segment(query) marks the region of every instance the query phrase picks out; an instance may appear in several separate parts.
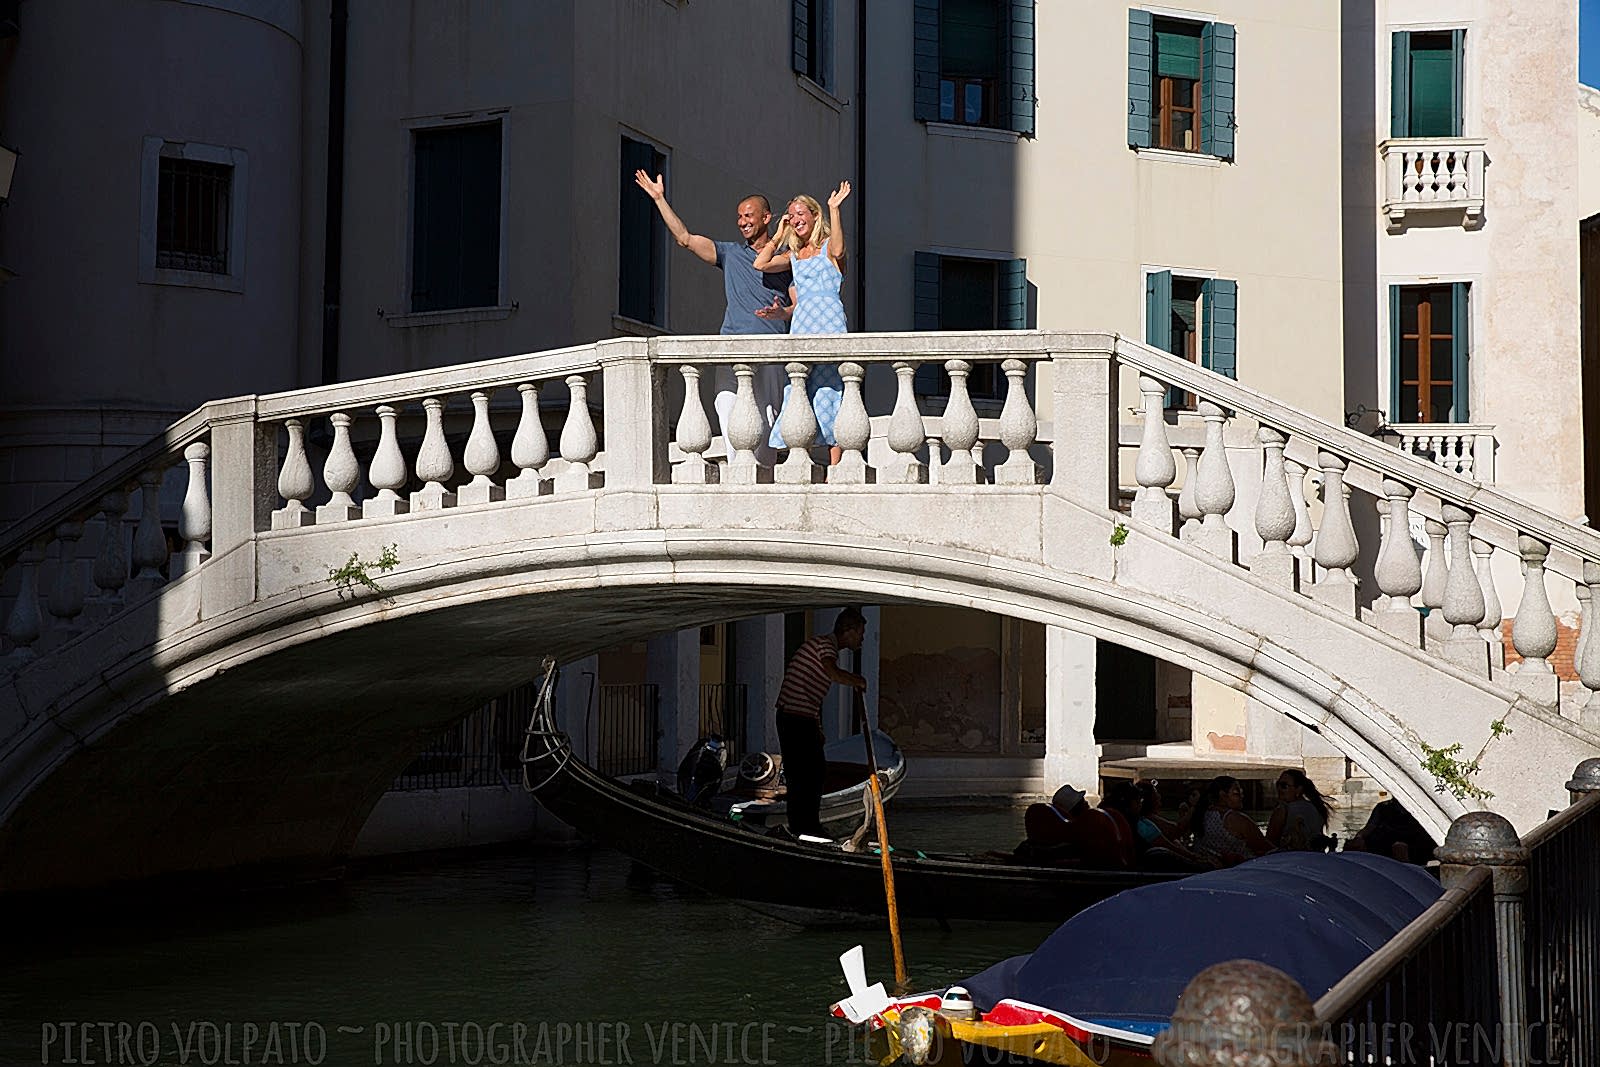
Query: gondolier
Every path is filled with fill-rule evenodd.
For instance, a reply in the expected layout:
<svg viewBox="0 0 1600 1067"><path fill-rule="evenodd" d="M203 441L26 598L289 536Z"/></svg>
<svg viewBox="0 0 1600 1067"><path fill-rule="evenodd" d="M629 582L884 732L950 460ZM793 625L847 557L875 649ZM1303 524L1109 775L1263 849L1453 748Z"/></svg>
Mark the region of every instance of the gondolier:
<svg viewBox="0 0 1600 1067"><path fill-rule="evenodd" d="M860 650L864 639L866 619L858 609L846 606L836 618L831 633L815 635L803 642L787 665L776 703L776 722L784 768L789 829L793 833L823 836L819 809L826 766L820 708L834 683L865 690L865 677L838 667L837 659L840 649Z"/></svg>

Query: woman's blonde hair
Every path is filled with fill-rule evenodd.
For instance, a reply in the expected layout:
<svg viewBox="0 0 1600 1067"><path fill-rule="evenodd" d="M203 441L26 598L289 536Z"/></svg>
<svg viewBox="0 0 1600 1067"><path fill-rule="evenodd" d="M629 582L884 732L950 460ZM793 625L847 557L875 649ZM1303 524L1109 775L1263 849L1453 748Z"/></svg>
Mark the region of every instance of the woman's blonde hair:
<svg viewBox="0 0 1600 1067"><path fill-rule="evenodd" d="M823 213L822 206L816 199L806 194L800 194L791 198L786 204L786 210L796 202L806 205L816 219L809 242L813 248L822 248L827 242L831 232L827 216ZM791 226L786 242L790 252L798 251L802 243Z"/></svg>

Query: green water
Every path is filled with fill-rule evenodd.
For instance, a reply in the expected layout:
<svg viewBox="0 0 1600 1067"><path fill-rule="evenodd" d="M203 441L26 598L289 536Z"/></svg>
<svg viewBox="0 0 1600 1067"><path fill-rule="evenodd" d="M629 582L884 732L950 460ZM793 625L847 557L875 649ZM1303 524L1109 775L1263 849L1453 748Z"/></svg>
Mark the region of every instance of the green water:
<svg viewBox="0 0 1600 1067"><path fill-rule="evenodd" d="M11 935L0 986L0 1064L104 1064L736 1064L803 1065L869 1062L857 1032L825 1015L828 1005L847 994L836 957L855 943L864 945L870 979L892 978L889 938L878 926L808 931L638 875L628 859L610 851L541 849L396 871L361 873L336 885L258 891L152 915L144 912L106 922L62 920ZM946 931L924 924L906 930L906 950L914 988L944 985L1038 944L1051 926L970 922ZM890 818L900 840L950 847L1011 844L1018 813L922 810Z"/></svg>

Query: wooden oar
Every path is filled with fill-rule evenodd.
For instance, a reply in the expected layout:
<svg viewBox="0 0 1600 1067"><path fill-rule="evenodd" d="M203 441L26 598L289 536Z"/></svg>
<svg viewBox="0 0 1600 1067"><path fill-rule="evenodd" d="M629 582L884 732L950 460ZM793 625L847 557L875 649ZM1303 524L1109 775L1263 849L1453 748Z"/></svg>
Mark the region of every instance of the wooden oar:
<svg viewBox="0 0 1600 1067"><path fill-rule="evenodd" d="M879 841L897 990L904 993L908 983L900 932L889 841L873 740L873 726L865 711L864 699L860 690L855 690L856 709L862 723L869 776L868 784Z"/></svg>

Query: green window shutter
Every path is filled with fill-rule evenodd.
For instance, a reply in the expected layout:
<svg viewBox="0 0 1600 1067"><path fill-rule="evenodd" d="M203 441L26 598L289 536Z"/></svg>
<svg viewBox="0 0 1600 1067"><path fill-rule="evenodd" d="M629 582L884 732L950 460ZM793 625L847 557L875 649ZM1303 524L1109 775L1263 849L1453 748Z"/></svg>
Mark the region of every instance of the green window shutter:
<svg viewBox="0 0 1600 1067"><path fill-rule="evenodd" d="M1133 147L1150 148L1152 141L1152 100L1154 47L1152 17L1147 11L1130 10L1128 14L1128 144Z"/></svg>
<svg viewBox="0 0 1600 1067"><path fill-rule="evenodd" d="M1029 328L1027 306L1026 260L1019 258L1001 262L999 266L999 293L998 324L1001 329L1019 330Z"/></svg>
<svg viewBox="0 0 1600 1067"><path fill-rule="evenodd" d="M1470 390L1469 371L1470 343L1470 284L1463 282L1452 283L1452 351L1453 359L1452 422L1469 422L1469 394Z"/></svg>
<svg viewBox="0 0 1600 1067"><path fill-rule="evenodd" d="M1464 30L1459 28L1452 31L1452 115L1451 120L1452 136L1464 136Z"/></svg>
<svg viewBox="0 0 1600 1067"><path fill-rule="evenodd" d="M1437 137L1452 136L1456 127L1456 64L1453 35L1438 33L1434 34L1412 34L1409 55L1409 91L1407 95L1408 121L1406 136L1414 137Z"/></svg>
<svg viewBox="0 0 1600 1067"><path fill-rule="evenodd" d="M1170 351L1172 345L1171 322L1171 271L1150 272L1146 277L1146 343L1163 351Z"/></svg>
<svg viewBox="0 0 1600 1067"><path fill-rule="evenodd" d="M1401 311L1402 297L1401 286L1391 285L1389 289L1389 307L1390 371L1390 391L1388 421L1392 423L1402 423L1408 421L1401 409L1401 383L1402 377L1400 356L1401 340Z"/></svg>
<svg viewBox="0 0 1600 1067"><path fill-rule="evenodd" d="M792 10L792 67L795 72L801 74L808 74L811 68L810 59L811 55L810 26L810 0L791 0Z"/></svg>
<svg viewBox="0 0 1600 1067"><path fill-rule="evenodd" d="M1392 34L1391 63L1391 124L1390 137L1407 137L1410 125L1409 103L1410 87L1410 32L1400 31Z"/></svg>
<svg viewBox="0 0 1600 1067"><path fill-rule="evenodd" d="M940 305L940 255L918 251L914 253L914 329L918 331L937 331L940 327L939 313ZM934 394L941 391L942 366L933 362L926 362L918 366L913 381L914 391L919 394Z"/></svg>
<svg viewBox="0 0 1600 1067"><path fill-rule="evenodd" d="M1034 137L1036 128L1035 111L1035 0L1011 0L1010 7L1011 11L1009 45L1010 71L1010 105L1009 124L1012 131L1028 137Z"/></svg>
<svg viewBox="0 0 1600 1067"><path fill-rule="evenodd" d="M1201 124L1201 148L1204 153L1231 160L1234 155L1234 135L1236 34L1234 26L1223 23L1209 23L1202 29L1203 74Z"/></svg>
<svg viewBox="0 0 1600 1067"><path fill-rule="evenodd" d="M937 121L939 117L939 0L915 0L913 13L914 23L914 118L919 121Z"/></svg>
<svg viewBox="0 0 1600 1067"><path fill-rule="evenodd" d="M1237 282L1225 279L1210 279L1202 282L1202 296L1205 306L1201 344L1203 366L1229 378L1236 378L1237 318Z"/></svg>

